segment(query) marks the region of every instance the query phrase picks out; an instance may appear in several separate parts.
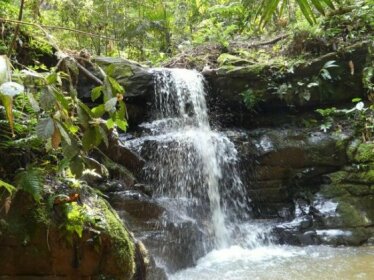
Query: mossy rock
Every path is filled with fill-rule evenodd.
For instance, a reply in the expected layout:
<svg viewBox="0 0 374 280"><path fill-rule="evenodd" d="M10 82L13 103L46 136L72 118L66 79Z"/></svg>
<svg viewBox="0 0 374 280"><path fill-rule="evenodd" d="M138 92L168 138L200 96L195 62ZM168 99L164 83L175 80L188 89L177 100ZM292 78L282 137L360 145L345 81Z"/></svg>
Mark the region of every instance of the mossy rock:
<svg viewBox="0 0 374 280"><path fill-rule="evenodd" d="M370 170L362 172L350 173L349 174L347 177L346 181L349 182L363 184L374 184L374 169L370 169Z"/></svg>
<svg viewBox="0 0 374 280"><path fill-rule="evenodd" d="M339 171L325 175L325 177L329 179L332 185L333 184L337 184L343 182L348 177L349 173L349 172L341 170L342 171Z"/></svg>
<svg viewBox="0 0 374 280"><path fill-rule="evenodd" d="M217 59L217 61L221 67L224 66L232 65L233 66L239 66L253 64L255 63L245 59L238 56L233 55L226 53L222 53Z"/></svg>
<svg viewBox="0 0 374 280"><path fill-rule="evenodd" d="M354 158L355 162L362 163L374 162L374 143L361 143L357 148Z"/></svg>
<svg viewBox="0 0 374 280"><path fill-rule="evenodd" d="M341 221L341 225L344 226L349 227L366 226L371 224L371 222L367 216L367 214L359 209L358 208L358 207L353 204L349 203L345 201L340 201L337 208L337 212L339 215L339 220ZM358 202L357 200L356 203Z"/></svg>
<svg viewBox="0 0 374 280"><path fill-rule="evenodd" d="M359 146L362 142L362 141L358 139L354 139L351 143L350 142L347 148L347 156L350 162L354 162L355 160L355 155L357 150Z"/></svg>
<svg viewBox="0 0 374 280"><path fill-rule="evenodd" d="M332 184L323 187L320 192L322 193L325 198L332 199L338 197L345 196L349 196L349 193L345 187L342 186L344 185L338 184Z"/></svg>
<svg viewBox="0 0 374 280"><path fill-rule="evenodd" d="M135 251L135 242L129 231L125 228L118 216L104 199L100 197L88 187L81 191L81 202L88 217L84 222L82 234L68 231L68 224L62 210L67 204L56 204L52 207L48 200L54 201L52 196L49 200L47 196L40 204L35 203L30 196L19 191L13 200L12 205L8 214L0 213L1 228L0 241L0 276L5 275L12 277L35 275L39 275L47 278L57 274L71 279L86 278L99 279L99 276L105 276L105 279L120 279L127 280L132 279L135 273L137 258ZM22 266L17 265L22 262Z"/></svg>
<svg viewBox="0 0 374 280"><path fill-rule="evenodd" d="M269 65L263 64L254 64L250 65L240 66L227 65L229 66L224 66L218 69L217 72L218 75L227 75L231 77L240 76L240 77L244 76L247 78L257 78L269 69Z"/></svg>

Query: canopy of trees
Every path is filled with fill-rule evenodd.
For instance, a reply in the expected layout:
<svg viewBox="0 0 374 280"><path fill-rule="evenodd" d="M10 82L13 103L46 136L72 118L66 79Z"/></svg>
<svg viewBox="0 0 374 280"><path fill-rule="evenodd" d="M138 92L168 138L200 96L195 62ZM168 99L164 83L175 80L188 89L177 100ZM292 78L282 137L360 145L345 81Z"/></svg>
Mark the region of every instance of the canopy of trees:
<svg viewBox="0 0 374 280"><path fill-rule="evenodd" d="M59 42L60 46L69 49L86 49L92 54L118 55L143 61L158 62L177 53L186 48L209 42L216 43L226 46L230 40L239 39L244 40L272 32L286 31L297 26L317 23L321 15L337 12L342 12L348 8L372 3L372 0L361 1L357 0L265 0L261 1L251 0L128 0L99 1L95 0L86 1L80 0L32 0L28 1L12 0L0 0L0 22L7 20L21 20L25 22L38 24L53 36L54 40ZM31 32L44 36L43 31L35 25L22 25L21 29L26 29Z"/></svg>

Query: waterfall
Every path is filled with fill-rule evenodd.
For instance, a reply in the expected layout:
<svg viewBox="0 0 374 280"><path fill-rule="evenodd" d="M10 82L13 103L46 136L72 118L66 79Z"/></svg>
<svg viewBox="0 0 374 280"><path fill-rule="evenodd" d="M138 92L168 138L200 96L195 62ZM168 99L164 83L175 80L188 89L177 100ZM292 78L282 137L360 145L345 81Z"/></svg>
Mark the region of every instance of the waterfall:
<svg viewBox="0 0 374 280"><path fill-rule="evenodd" d="M221 131L210 125L203 76L196 71L181 69L152 69L155 87L150 121L141 124L133 136L127 136L125 144L137 152L147 161L140 175L141 182L148 184L152 190L145 199L144 194L135 192L130 194L140 201L143 211L154 211L159 213L155 217L139 218L131 221L131 216L124 215L126 222L132 222L132 229L140 240L144 241L154 260L150 279L192 280L225 279L310 279L315 278L337 265L341 275L347 275L345 268L350 259L344 260L349 253L357 258L356 251L326 247L317 248L313 245L305 248L283 245L277 245L272 240L272 230L277 221L269 220L252 219L246 188L241 180L238 166L240 163L237 149L231 140L240 135L240 131ZM368 259L367 263L373 263L369 249L362 254ZM242 171L251 166L241 166ZM299 234L308 237L308 232ZM318 260L322 255L322 261L318 265ZM283 226L293 225L291 221ZM160 276L160 270L167 273ZM357 260L362 264L362 257Z"/></svg>
<svg viewBox="0 0 374 280"><path fill-rule="evenodd" d="M206 101L203 76L196 71L183 69L153 69L155 85L155 100L153 106L153 121L141 125L142 129L147 132L143 136L127 142L128 145L137 150L146 158L147 164L144 170L144 177L157 191L153 194L168 207L173 207L178 214L191 219L197 223L205 233L207 241L205 245L207 250L227 247L233 244L233 238L240 236L238 232L242 229L237 222L238 216L247 218L248 212L245 191L236 168L237 162L237 151L235 146L225 134L214 130L210 127Z"/></svg>

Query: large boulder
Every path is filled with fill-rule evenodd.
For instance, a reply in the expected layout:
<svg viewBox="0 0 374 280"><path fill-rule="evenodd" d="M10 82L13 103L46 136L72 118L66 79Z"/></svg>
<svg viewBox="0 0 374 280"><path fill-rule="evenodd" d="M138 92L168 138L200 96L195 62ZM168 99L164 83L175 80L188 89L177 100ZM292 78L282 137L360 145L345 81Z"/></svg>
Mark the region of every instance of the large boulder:
<svg viewBox="0 0 374 280"><path fill-rule="evenodd" d="M288 129L269 129L257 129L247 132L243 131L239 133L229 133L229 137L237 144L240 161L240 165L244 181L247 186L249 196L252 202L253 208L258 217L267 218L287 218L293 207L294 194L303 191L303 186L315 186L316 191L322 180L322 175L338 169L347 163L346 147L351 136L349 131L341 134L332 136L316 130L296 128Z"/></svg>
<svg viewBox="0 0 374 280"><path fill-rule="evenodd" d="M281 243L288 243L300 245L317 244L321 243L335 245L360 245L368 241L374 235L374 157L370 156L373 152L374 147L373 143L360 143L354 140L348 147L348 155L349 159L346 165L335 172L322 176L322 183L316 187L309 184L304 185L303 192L298 192L296 196L300 198L295 200L295 220L281 225L275 228L275 232L278 236Z"/></svg>
<svg viewBox="0 0 374 280"><path fill-rule="evenodd" d="M151 254L160 258L165 262L163 268L170 272L174 272L195 265L198 258L202 257L206 253L203 248L203 238L204 234L197 223L191 219L181 216L171 200L168 207L165 207L164 203L147 195L142 190L128 189L123 191L108 193L112 205L117 211L122 219L126 221L136 237L144 243ZM163 269L155 265L148 270L148 279L167 279Z"/></svg>
<svg viewBox="0 0 374 280"><path fill-rule="evenodd" d="M139 272L145 269L144 255L138 250L134 239L107 202L90 191L83 191L80 195L80 203L70 202L59 204L55 204L57 196L52 196L41 203L35 203L29 195L19 191L13 199L8 213L0 212L0 278L4 276L14 279L21 277L31 279L39 277L54 279L56 277L74 279L100 279L108 277L112 279L122 279L126 280L133 279L144 280Z"/></svg>

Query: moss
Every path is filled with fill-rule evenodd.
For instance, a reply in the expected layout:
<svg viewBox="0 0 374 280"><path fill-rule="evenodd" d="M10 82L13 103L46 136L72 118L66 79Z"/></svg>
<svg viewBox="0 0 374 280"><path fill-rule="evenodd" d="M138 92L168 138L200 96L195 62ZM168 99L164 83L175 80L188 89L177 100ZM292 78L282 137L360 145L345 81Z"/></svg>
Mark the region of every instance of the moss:
<svg viewBox="0 0 374 280"><path fill-rule="evenodd" d="M361 163L374 162L374 143L363 143L358 146L358 147L355 154L354 159L356 162Z"/></svg>
<svg viewBox="0 0 374 280"><path fill-rule="evenodd" d="M266 64L253 64L255 65L237 66L232 66L230 65L221 67L219 70L224 73L234 76L235 75L245 75L251 77L257 77L261 74L267 69L270 67Z"/></svg>
<svg viewBox="0 0 374 280"><path fill-rule="evenodd" d="M348 172L344 171L337 171L339 172L335 172L327 175L325 176L330 179L332 184L335 184L343 182L347 177L349 174Z"/></svg>
<svg viewBox="0 0 374 280"><path fill-rule="evenodd" d="M363 226L367 224L368 222L367 218L353 205L345 201L340 201L337 208L337 211L344 226Z"/></svg>
<svg viewBox="0 0 374 280"><path fill-rule="evenodd" d="M131 236L129 232L127 231L116 213L111 210L111 206L104 199L98 199L98 206L102 212L105 218L106 226L106 233L110 236L113 241L112 246L112 250L116 253L118 257L117 259L119 267L122 267L123 271L128 277L132 276L135 271L135 246Z"/></svg>
<svg viewBox="0 0 374 280"><path fill-rule="evenodd" d="M39 205L33 209L32 213L33 219L34 219L36 223L43 224L47 226L51 225L52 221L51 216L51 210L49 209L48 208L46 204L41 204Z"/></svg>
<svg viewBox="0 0 374 280"><path fill-rule="evenodd" d="M358 184L346 184L340 186L345 189L353 196L360 197L360 196L364 196L372 194L374 194L372 190L370 190L370 186Z"/></svg>
<svg viewBox="0 0 374 280"><path fill-rule="evenodd" d="M363 172L349 173L349 174L346 181L349 182L363 184L374 184L374 169L370 169L370 170Z"/></svg>
<svg viewBox="0 0 374 280"><path fill-rule="evenodd" d="M230 65L234 66L247 65L252 63L248 60L238 56L233 55L226 53L222 53L217 59L219 66L225 66Z"/></svg>
<svg viewBox="0 0 374 280"><path fill-rule="evenodd" d="M346 151L349 144L349 138L346 138L339 136L339 134L336 136L340 138L337 139L335 146L336 144L336 148L339 152L340 151L344 153Z"/></svg>
<svg viewBox="0 0 374 280"><path fill-rule="evenodd" d="M330 184L332 185L325 186L321 191L324 197L329 198L335 198L337 197L349 195L349 194L345 188L338 184Z"/></svg>
<svg viewBox="0 0 374 280"><path fill-rule="evenodd" d="M342 183L338 184L332 184L328 185L321 189L321 193L327 198L346 197L352 196L357 197L361 197L369 195L374 194L374 191L370 186L361 184L355 184Z"/></svg>
<svg viewBox="0 0 374 280"><path fill-rule="evenodd" d="M347 149L347 155L349 160L353 162L354 160L355 155L358 147L361 143L362 142L358 139L353 140L348 146Z"/></svg>

